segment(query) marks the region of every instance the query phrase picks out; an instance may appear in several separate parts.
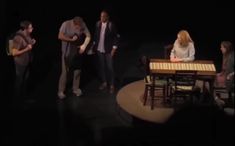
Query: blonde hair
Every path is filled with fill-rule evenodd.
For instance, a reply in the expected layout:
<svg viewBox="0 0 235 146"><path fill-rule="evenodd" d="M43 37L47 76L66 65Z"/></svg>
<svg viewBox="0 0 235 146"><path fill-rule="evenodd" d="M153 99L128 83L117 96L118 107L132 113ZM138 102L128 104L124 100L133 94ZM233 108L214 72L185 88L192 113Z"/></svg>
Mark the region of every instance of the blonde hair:
<svg viewBox="0 0 235 146"><path fill-rule="evenodd" d="M178 40L180 45L183 46L188 46L188 45L191 41L193 44L193 42L188 32L189 31L183 30L182 30L178 32L178 36L180 37L180 40Z"/></svg>

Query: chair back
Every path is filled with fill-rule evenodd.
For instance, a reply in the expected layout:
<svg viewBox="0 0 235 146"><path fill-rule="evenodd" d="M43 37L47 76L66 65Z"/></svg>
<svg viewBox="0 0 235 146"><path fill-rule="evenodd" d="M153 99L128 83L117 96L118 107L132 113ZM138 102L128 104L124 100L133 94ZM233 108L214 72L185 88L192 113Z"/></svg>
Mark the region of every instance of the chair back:
<svg viewBox="0 0 235 146"><path fill-rule="evenodd" d="M188 88L186 87L193 89L195 85L196 79L196 77L197 71L180 70L179 70L178 69L175 73L175 78L174 76L175 82L175 88L177 91L177 87L184 87Z"/></svg>
<svg viewBox="0 0 235 146"><path fill-rule="evenodd" d="M173 45L171 44L164 46L164 58L166 59L170 59L170 54L173 47Z"/></svg>

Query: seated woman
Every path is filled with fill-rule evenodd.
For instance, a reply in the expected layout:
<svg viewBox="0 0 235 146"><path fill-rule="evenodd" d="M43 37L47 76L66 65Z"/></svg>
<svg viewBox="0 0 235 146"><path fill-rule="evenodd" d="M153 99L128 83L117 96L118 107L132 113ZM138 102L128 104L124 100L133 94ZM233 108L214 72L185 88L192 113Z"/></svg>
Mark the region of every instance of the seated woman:
<svg viewBox="0 0 235 146"><path fill-rule="evenodd" d="M174 43L173 49L171 50L170 59L171 62L182 62L193 61L195 57L195 51L194 44L189 34L186 30L182 30L178 32L177 38Z"/></svg>
<svg viewBox="0 0 235 146"><path fill-rule="evenodd" d="M216 75L215 86L216 87L221 87L226 88L228 92L231 92L233 90L234 82L234 51L232 43L228 41L223 41L222 40L220 49L223 56L223 59L221 72ZM215 97L217 103L220 103L220 105L223 105L223 101L219 99L220 95L218 93Z"/></svg>
<svg viewBox="0 0 235 146"><path fill-rule="evenodd" d="M223 41L222 43L221 41L221 47L220 49L223 56L222 68L220 73L217 74L216 78L216 82L215 82L217 87L226 87L226 82L231 80L233 75L234 75L234 50L231 42L227 41Z"/></svg>

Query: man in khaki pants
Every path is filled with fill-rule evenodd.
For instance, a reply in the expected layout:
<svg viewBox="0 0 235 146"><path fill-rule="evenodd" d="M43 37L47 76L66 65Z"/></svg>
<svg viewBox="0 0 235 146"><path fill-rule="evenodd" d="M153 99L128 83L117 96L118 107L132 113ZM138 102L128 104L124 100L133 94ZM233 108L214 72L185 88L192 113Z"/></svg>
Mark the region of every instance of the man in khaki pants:
<svg viewBox="0 0 235 146"><path fill-rule="evenodd" d="M77 56L81 56L84 52L86 48L90 41L90 33L85 23L81 17L74 17L73 19L63 22L60 28L59 34L58 37L62 42L62 69L59 81L58 93L58 97L61 99L65 98L66 96L64 92L65 92L67 79L68 71L70 66L69 65L73 60L74 56L79 55ZM73 69L73 92L76 96L80 96L82 93L81 89L79 87L80 80L81 66L81 58L77 61L80 62L78 66L74 71ZM82 45L78 46L73 43L80 39L78 38L84 34L85 36L85 40Z"/></svg>

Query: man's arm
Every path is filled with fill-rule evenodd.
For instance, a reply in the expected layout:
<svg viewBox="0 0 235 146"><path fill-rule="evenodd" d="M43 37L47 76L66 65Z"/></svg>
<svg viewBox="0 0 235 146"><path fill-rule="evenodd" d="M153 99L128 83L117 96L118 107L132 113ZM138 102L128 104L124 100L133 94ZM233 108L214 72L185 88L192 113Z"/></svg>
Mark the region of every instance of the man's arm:
<svg viewBox="0 0 235 146"><path fill-rule="evenodd" d="M58 36L58 40L59 38L60 40L70 42L75 41L79 38L75 35L76 36L72 36L74 37L72 38L65 36L63 32L59 32Z"/></svg>
<svg viewBox="0 0 235 146"><path fill-rule="evenodd" d="M27 47L23 49L20 48L22 43L22 39L20 37L16 36L13 41L13 45L12 54L14 56L18 56L26 52L31 50L32 49L32 45L31 44L27 45Z"/></svg>
<svg viewBox="0 0 235 146"><path fill-rule="evenodd" d="M95 31L93 37L93 44L96 44L98 40L98 34L99 36L98 31L98 30L100 22L101 21L98 21L95 26Z"/></svg>
<svg viewBox="0 0 235 146"><path fill-rule="evenodd" d="M72 38L68 37L65 35L66 29L66 24L68 23L64 22L61 26L59 31L58 38L59 40L71 42L72 41L74 41L78 39L76 35Z"/></svg>
<svg viewBox="0 0 235 146"><path fill-rule="evenodd" d="M113 38L114 36L113 41L113 49L117 49L118 47L119 37L120 37L118 33L117 34L117 29L116 25L112 23L112 28Z"/></svg>
<svg viewBox="0 0 235 146"><path fill-rule="evenodd" d="M113 45L111 53L111 56L115 56L114 55L118 47L118 43L119 43L120 36L117 32L117 28L115 24L112 23L112 28L113 38L114 36L113 41Z"/></svg>
<svg viewBox="0 0 235 146"><path fill-rule="evenodd" d="M32 45L28 45L25 49L19 50L15 48L13 48L12 53L13 56L18 56L22 54L31 50L32 49Z"/></svg>
<svg viewBox="0 0 235 146"><path fill-rule="evenodd" d="M86 26L85 27L84 33L86 37L84 42L80 47L79 53L82 54L85 50L91 39L91 37L90 32Z"/></svg>

